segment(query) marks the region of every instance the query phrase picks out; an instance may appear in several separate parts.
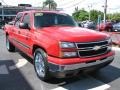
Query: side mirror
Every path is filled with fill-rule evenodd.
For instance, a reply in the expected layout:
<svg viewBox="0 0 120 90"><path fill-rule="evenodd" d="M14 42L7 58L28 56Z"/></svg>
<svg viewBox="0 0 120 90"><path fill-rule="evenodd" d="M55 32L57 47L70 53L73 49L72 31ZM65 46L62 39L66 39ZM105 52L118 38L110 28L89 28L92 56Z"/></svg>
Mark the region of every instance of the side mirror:
<svg viewBox="0 0 120 90"><path fill-rule="evenodd" d="M14 25L14 21L10 21L12 22L8 22L9 25Z"/></svg>
<svg viewBox="0 0 120 90"><path fill-rule="evenodd" d="M19 26L19 28L24 29L30 29L29 25L26 23L20 23Z"/></svg>

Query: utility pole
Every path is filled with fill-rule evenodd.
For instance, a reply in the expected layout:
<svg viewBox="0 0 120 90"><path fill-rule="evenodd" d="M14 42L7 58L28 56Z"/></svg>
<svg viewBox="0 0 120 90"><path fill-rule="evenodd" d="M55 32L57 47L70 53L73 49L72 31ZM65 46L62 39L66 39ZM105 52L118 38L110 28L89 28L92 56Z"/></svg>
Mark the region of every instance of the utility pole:
<svg viewBox="0 0 120 90"><path fill-rule="evenodd" d="M107 7L107 0L105 0L104 11L104 25L106 23L106 19Z"/></svg>
<svg viewBox="0 0 120 90"><path fill-rule="evenodd" d="M91 12L90 12L92 7L92 3L91 5L88 5L89 11L89 22L91 19Z"/></svg>

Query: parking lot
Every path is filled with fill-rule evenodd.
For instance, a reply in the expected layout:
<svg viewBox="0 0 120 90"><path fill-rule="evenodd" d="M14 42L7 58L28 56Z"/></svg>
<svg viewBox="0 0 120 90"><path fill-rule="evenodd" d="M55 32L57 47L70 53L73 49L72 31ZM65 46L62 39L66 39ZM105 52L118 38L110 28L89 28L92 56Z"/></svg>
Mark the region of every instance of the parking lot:
<svg viewBox="0 0 120 90"><path fill-rule="evenodd" d="M119 90L120 86L120 55L120 49L115 47L112 48L116 51L116 55L114 61L108 66L100 70L99 72L90 74L83 74L79 76L73 78L59 79L53 78L46 82L41 81L36 75L32 64L32 60L19 51L17 51L14 53L9 53L6 48L5 42L5 38L4 31L0 30L0 90L105 90L109 89L110 90Z"/></svg>

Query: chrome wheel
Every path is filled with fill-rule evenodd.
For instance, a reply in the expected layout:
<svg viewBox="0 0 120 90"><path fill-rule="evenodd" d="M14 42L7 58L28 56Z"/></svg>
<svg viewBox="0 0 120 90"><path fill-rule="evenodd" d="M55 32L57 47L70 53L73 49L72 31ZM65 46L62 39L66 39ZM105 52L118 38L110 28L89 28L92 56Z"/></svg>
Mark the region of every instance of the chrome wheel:
<svg viewBox="0 0 120 90"><path fill-rule="evenodd" d="M10 42L8 38L10 37L8 36L6 36L6 47L9 52L15 52L15 46Z"/></svg>
<svg viewBox="0 0 120 90"><path fill-rule="evenodd" d="M41 54L40 52L37 52L35 56L35 68L37 73L39 77L44 77L45 75L45 70L44 59Z"/></svg>

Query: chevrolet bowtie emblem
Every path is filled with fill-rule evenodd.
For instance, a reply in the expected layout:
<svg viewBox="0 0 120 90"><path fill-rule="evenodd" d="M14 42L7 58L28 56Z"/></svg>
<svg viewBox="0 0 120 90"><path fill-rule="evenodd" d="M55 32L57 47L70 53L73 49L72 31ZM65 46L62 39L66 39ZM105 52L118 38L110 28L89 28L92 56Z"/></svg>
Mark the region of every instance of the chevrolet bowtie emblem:
<svg viewBox="0 0 120 90"><path fill-rule="evenodd" d="M102 47L100 46L94 46L93 49L94 50L96 51L100 49Z"/></svg>

